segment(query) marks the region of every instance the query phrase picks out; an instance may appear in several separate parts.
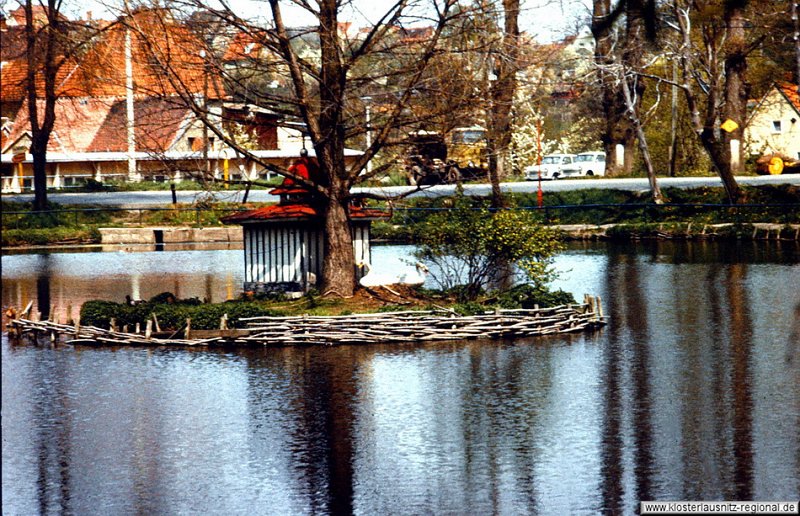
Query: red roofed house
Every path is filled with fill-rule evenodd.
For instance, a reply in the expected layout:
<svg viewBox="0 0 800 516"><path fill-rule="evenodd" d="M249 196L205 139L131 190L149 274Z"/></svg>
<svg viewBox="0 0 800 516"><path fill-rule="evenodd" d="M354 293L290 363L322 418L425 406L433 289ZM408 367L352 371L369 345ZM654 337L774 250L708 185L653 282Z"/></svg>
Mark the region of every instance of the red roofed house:
<svg viewBox="0 0 800 516"><path fill-rule="evenodd" d="M89 179L176 179L208 169L218 178L229 168L233 177L253 179L269 173L265 168L225 148L202 123L180 97L190 95L208 104L210 119L221 132L235 135L258 158L277 166L286 166L301 148L278 149L278 116L265 109L228 101L219 75L205 66L200 50L204 45L187 27L173 20L164 9L151 9L133 13L130 22L136 29L131 31L134 103L133 118L135 147L131 156L136 160L136 177L129 177L125 61L125 28L120 24L100 33L80 60L67 60L57 74L56 121L48 147L48 187L68 186ZM30 140L26 83L27 62L17 43L13 50L5 45L7 34L19 28L7 26L2 35L4 39L0 104L3 118L0 145L3 191L20 191L32 183L32 158L28 151ZM14 163L14 157L23 158L21 179ZM42 113L44 99L36 106ZM348 156L357 156L356 152L348 150Z"/></svg>
<svg viewBox="0 0 800 516"><path fill-rule="evenodd" d="M280 203L249 211L236 213L223 219L225 223L243 225L245 269L244 290L257 293L274 292L306 292L316 284L316 279L321 276L324 256L324 240L323 219L311 193L304 189L293 186L287 180L282 187L272 190L271 194L280 196ZM355 258L356 263L370 263L370 227L373 220L390 217L389 213L376 209L365 208L354 203L349 209ZM359 278L363 271L357 268L355 277Z"/></svg>
<svg viewBox="0 0 800 516"><path fill-rule="evenodd" d="M759 156L773 154L780 154L795 160L800 160L800 98L797 85L789 83L776 83L756 105L752 111L745 132L745 138L751 155Z"/></svg>

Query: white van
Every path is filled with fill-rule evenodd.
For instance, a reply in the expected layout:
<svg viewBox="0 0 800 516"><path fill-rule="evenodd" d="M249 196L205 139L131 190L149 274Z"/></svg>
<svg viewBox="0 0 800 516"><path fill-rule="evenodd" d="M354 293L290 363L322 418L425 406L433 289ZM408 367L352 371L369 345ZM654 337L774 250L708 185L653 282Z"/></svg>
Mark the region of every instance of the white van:
<svg viewBox="0 0 800 516"><path fill-rule="evenodd" d="M539 176L539 170L541 167L541 179L554 179L578 175L580 174L580 168L575 164L576 155L572 154L551 154L543 157L541 161L541 165L531 165L525 168L525 180L537 180Z"/></svg>
<svg viewBox="0 0 800 516"><path fill-rule="evenodd" d="M580 169L580 176L605 176L605 152L593 151L578 154L575 159L575 162Z"/></svg>

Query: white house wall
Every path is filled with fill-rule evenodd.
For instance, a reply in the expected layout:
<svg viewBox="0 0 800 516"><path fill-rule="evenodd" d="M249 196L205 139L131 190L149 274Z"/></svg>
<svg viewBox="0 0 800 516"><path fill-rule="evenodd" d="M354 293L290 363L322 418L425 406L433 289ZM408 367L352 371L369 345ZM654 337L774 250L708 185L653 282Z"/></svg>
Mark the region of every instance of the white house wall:
<svg viewBox="0 0 800 516"><path fill-rule="evenodd" d="M800 159L800 113L794 109L785 96L774 87L766 97L757 105L746 129L746 139L748 143L748 150L750 154L759 156L774 153L783 154L791 158ZM780 122L781 128L780 133L774 129L774 122Z"/></svg>

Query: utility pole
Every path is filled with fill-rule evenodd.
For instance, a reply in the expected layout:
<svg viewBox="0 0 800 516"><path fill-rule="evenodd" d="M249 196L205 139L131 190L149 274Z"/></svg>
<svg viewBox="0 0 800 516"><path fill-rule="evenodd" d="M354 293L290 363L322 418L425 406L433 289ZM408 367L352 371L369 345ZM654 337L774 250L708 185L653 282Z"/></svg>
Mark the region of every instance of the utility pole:
<svg viewBox="0 0 800 516"><path fill-rule="evenodd" d="M368 153L372 143L370 111L370 105L372 98L367 96L361 98L365 104L365 113L366 135L366 149ZM368 160L366 166L366 170L368 174L372 171L371 160Z"/></svg>
<svg viewBox="0 0 800 516"><path fill-rule="evenodd" d="M127 152L128 180L132 182L137 182L140 178L137 172L137 166L135 156L136 149L135 142L135 120L134 97L133 71L132 58L132 43L131 30L129 24L133 22L130 10L128 0L125 0L124 6L128 21L125 30L125 40L124 44L126 83L126 110Z"/></svg>
<svg viewBox="0 0 800 516"><path fill-rule="evenodd" d="M208 113L208 74L206 60L207 53L204 49L200 51L200 56L203 60L203 103L202 107L203 117L203 151L204 173L204 181L210 177L209 146L208 124L210 120Z"/></svg>

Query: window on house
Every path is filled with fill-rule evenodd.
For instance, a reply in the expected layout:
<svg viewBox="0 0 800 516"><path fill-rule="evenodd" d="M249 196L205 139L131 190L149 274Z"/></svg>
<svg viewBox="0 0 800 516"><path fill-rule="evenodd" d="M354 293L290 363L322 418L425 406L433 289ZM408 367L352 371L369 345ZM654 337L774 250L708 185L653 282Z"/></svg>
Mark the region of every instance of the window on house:
<svg viewBox="0 0 800 516"><path fill-rule="evenodd" d="M774 133L781 133L782 131L782 125L780 120L778 120L772 122L773 130Z"/></svg>
<svg viewBox="0 0 800 516"><path fill-rule="evenodd" d="M195 148L196 144L197 138L193 137L188 137L188 149L191 151L199 150Z"/></svg>

